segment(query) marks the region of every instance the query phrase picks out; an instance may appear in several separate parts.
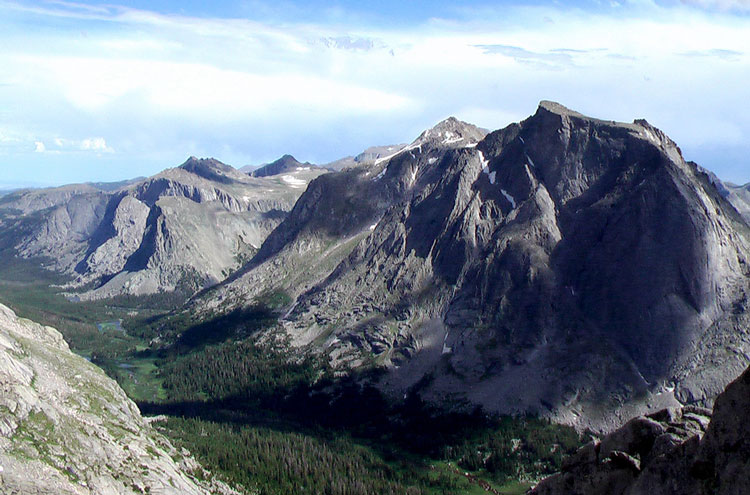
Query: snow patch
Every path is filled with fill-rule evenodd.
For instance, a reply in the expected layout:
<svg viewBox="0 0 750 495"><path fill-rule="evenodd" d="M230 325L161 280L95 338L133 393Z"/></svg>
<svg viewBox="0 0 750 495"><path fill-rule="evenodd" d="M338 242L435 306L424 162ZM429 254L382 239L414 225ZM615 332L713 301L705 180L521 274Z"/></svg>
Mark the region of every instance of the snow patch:
<svg viewBox="0 0 750 495"><path fill-rule="evenodd" d="M447 339L450 331L446 331L446 333L444 337L444 340L441 354L448 354L452 352L452 348L447 346Z"/></svg>
<svg viewBox="0 0 750 495"><path fill-rule="evenodd" d="M373 224L369 226L369 230L372 231L374 230L377 224Z"/></svg>
<svg viewBox="0 0 750 495"><path fill-rule="evenodd" d="M535 165L533 161L526 152L525 155L525 156L529 163L532 167L535 167Z"/></svg>
<svg viewBox="0 0 750 495"><path fill-rule="evenodd" d="M300 166L296 167L296 171L305 171L310 170L310 167L298 167Z"/></svg>
<svg viewBox="0 0 750 495"><path fill-rule="evenodd" d="M428 159L428 164L432 165L433 164L437 161L437 158L433 157Z"/></svg>
<svg viewBox="0 0 750 495"><path fill-rule="evenodd" d="M466 148L474 148L476 147L478 143L470 143L463 147Z"/></svg>
<svg viewBox="0 0 750 495"><path fill-rule="evenodd" d="M288 184L294 188L299 188L297 187L305 185L308 183L304 180L300 179L298 179L290 175L285 175L281 177L282 181Z"/></svg>
<svg viewBox="0 0 750 495"><path fill-rule="evenodd" d="M512 195L509 194L506 190L502 189L501 188L501 192L506 199L511 203L512 207L512 209L516 209L516 204L515 200Z"/></svg>
<svg viewBox="0 0 750 495"><path fill-rule="evenodd" d="M406 151L409 151L418 148L420 153L422 152L421 145L423 144L415 142L410 145L403 148L389 155L376 159L375 162L376 165L389 160L398 155Z"/></svg>
<svg viewBox="0 0 750 495"><path fill-rule="evenodd" d="M525 144L525 142L523 138L519 135L518 138L522 144Z"/></svg>
<svg viewBox="0 0 750 495"><path fill-rule="evenodd" d="M490 172L488 168L489 162L484 156L483 151L478 151L479 156L482 167L482 172L488 175L491 184L495 184L496 175L496 171Z"/></svg>
<svg viewBox="0 0 750 495"><path fill-rule="evenodd" d="M458 136L454 138L448 138L443 141L443 144L451 144L459 142L464 140L464 138Z"/></svg>
<svg viewBox="0 0 750 495"><path fill-rule="evenodd" d="M482 151L478 151L479 158L482 165L485 169L488 168L488 161L484 156L483 152Z"/></svg>
<svg viewBox="0 0 750 495"><path fill-rule="evenodd" d="M383 170L371 180L376 181L382 178L386 173L388 168L387 166L383 168ZM366 174L369 175L370 171Z"/></svg>

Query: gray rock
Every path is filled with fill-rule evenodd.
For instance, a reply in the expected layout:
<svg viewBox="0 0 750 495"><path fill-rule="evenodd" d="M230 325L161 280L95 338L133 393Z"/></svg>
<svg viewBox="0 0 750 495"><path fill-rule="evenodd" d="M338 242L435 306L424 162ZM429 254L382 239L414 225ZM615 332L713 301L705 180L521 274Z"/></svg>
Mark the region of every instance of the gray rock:
<svg viewBox="0 0 750 495"><path fill-rule="evenodd" d="M531 413L606 432L620 426L628 417L686 403L706 406L749 361L747 294L750 290L750 228L702 169L684 160L676 143L642 119L629 124L591 119L551 102L542 102L534 116L489 134L451 118L426 131L410 145L370 164L315 179L287 218L268 238L250 264L189 308L209 314L223 304L228 308L251 303L258 294L281 289L293 297L283 325L297 346L330 355L332 364L344 370L371 353L373 338L355 338L398 326L401 336L392 346L378 345L379 360L388 371L377 385L398 398L428 372L434 379L422 391L423 398L436 402L449 395L500 413Z"/></svg>
<svg viewBox="0 0 750 495"><path fill-rule="evenodd" d="M531 495L543 495L571 494L590 495L611 492L625 495L710 494L741 494L750 492L750 431L745 416L750 407L750 367L728 387L717 397L713 414L702 409L698 415L692 407L684 408L679 416L682 423L696 422L700 425L697 432L686 426L675 430L689 433L679 436L672 433L658 433L658 428L637 428L643 435L635 435L642 439L649 439L650 449L643 449L644 442L623 442L622 438L633 438L633 421L605 437L601 443L631 447L623 451L613 451L608 458L611 462L601 461L591 456L592 444L585 446L569 460L564 461L562 473L543 480L531 491ZM658 418L663 432L677 425L675 414L657 414L648 419ZM710 416L710 423L703 429L704 419ZM622 474L623 470L630 471L632 477ZM637 422L647 418L635 418Z"/></svg>
<svg viewBox="0 0 750 495"><path fill-rule="evenodd" d="M0 232L12 241L18 254L26 258L39 257L49 259L48 267L74 278L66 287L75 299L94 299L124 294L143 295L180 289L189 294L223 280L252 257L270 232L282 221L310 181L326 170L305 168L287 171L283 175L253 178L215 160L191 158L179 167L167 170L151 178L127 182L121 188L104 190L88 185L18 192L4 197L0 207ZM83 295L77 291L86 286Z"/></svg>
<svg viewBox="0 0 750 495"><path fill-rule="evenodd" d="M178 462L176 449L142 418L136 406L112 379L91 363L73 354L57 330L19 318L5 306L0 305L0 443L0 492L11 494L130 494L147 492L166 495L237 494L222 483L196 481L191 473L203 470L190 456L182 456ZM210 479L210 472L203 474Z"/></svg>

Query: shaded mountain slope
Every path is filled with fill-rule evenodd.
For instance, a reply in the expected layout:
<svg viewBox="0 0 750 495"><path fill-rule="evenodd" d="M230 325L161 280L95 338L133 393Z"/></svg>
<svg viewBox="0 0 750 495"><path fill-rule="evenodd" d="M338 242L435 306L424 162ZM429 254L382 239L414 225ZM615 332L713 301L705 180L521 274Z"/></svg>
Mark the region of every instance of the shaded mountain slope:
<svg viewBox="0 0 750 495"><path fill-rule="evenodd" d="M419 136L412 144L363 166L321 176L312 181L285 221L270 234L255 257L225 283L211 289L193 304L192 308L209 313L220 307L227 309L244 304L262 293L281 290L295 297L330 274L359 241L370 234L377 223L391 206L408 199L425 184L438 178L441 172L437 163L455 148L476 144L485 134L483 130L451 118Z"/></svg>
<svg viewBox="0 0 750 495"><path fill-rule="evenodd" d="M626 124L589 118L551 102L543 102L533 117L489 134L450 119L427 131L409 146L364 168L360 167L317 179L300 199L289 217L269 236L254 259L239 274L195 303L205 309L245 304L263 291L285 289L294 299L283 324L297 346L328 354L333 364L342 368L377 365L388 371L377 385L399 396L410 391L441 403L473 403L501 413L536 413L581 426L609 429L641 410L685 402L708 403L748 362L747 314L749 227L701 168L686 162L671 139L644 121Z"/></svg>

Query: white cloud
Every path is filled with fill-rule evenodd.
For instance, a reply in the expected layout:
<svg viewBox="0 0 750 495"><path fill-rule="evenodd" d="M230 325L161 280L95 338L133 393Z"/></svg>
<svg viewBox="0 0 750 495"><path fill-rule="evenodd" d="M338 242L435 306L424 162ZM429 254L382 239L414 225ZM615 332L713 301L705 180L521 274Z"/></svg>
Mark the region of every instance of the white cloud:
<svg viewBox="0 0 750 495"><path fill-rule="evenodd" d="M750 111L746 103L746 81L750 80L750 19L726 12L707 12L674 2L665 6L646 0L624 2L610 15L557 6L496 8L465 14L462 20L432 20L412 27L296 24L273 25L238 19L206 19L160 14L113 6L86 8L61 2L15 9L27 16L64 16L72 27L19 32L3 28L2 11L9 5L0 3L0 41L14 49L0 52L0 63L13 84L0 87L0 108L19 112L2 117L26 122L33 140L44 140L53 151L111 153L113 142L119 154L139 154L144 157L228 153L242 164L267 160L277 153L302 151L328 161L371 145L406 141L441 118L451 114L487 127L499 127L532 113L539 99L554 99L593 116L626 120L641 116L662 127L685 148L719 143L740 146L750 134ZM739 9L750 2L693 0L703 8Z"/></svg>
<svg viewBox="0 0 750 495"><path fill-rule="evenodd" d="M46 150L45 144L41 141L35 141L35 152L40 153L44 153Z"/></svg>
<svg viewBox="0 0 750 495"><path fill-rule="evenodd" d="M87 138L82 140L80 144L80 149L84 151L89 151L106 152L110 153L115 151L110 147L108 146L104 138L100 137L96 137L92 138Z"/></svg>

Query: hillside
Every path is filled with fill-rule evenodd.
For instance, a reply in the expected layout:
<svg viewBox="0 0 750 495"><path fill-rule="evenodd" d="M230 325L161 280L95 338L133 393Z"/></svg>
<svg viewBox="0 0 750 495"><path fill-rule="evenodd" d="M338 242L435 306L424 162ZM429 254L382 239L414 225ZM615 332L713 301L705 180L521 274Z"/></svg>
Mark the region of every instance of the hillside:
<svg viewBox="0 0 750 495"><path fill-rule="evenodd" d="M0 305L0 387L3 391L0 400L0 492L11 494L52 493L59 494L129 494L133 493L180 494L236 493L219 482L200 484L191 475L203 470L185 451L178 451L142 418L136 406L112 379L108 378L99 368L72 353L57 331L17 317L7 307Z"/></svg>

